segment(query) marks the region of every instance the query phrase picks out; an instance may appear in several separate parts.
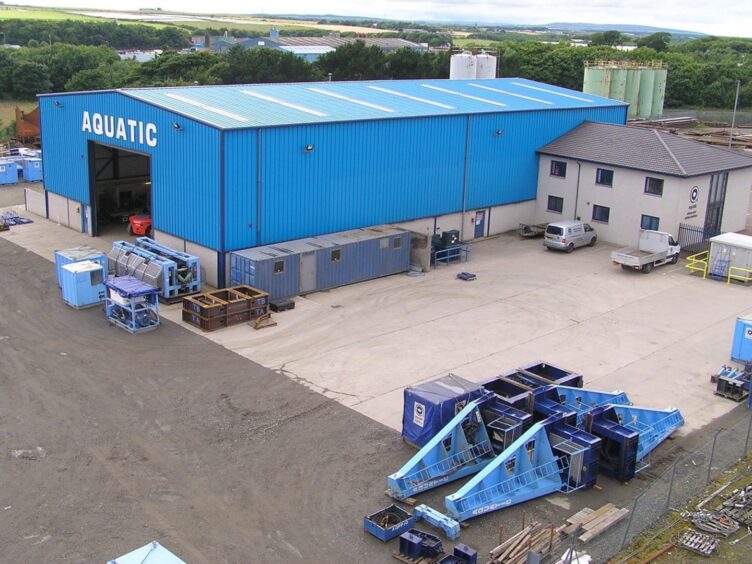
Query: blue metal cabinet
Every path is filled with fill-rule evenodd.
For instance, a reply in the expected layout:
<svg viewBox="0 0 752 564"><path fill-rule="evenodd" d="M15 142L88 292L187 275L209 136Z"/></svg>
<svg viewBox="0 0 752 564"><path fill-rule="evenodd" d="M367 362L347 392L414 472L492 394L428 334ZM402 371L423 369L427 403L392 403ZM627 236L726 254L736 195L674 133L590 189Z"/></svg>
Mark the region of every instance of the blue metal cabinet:
<svg viewBox="0 0 752 564"><path fill-rule="evenodd" d="M737 319L735 329L732 347L731 358L734 362L744 363L752 361L752 317L743 317Z"/></svg>
<svg viewBox="0 0 752 564"><path fill-rule="evenodd" d="M92 261L100 264L103 268L104 279L108 277L108 265L107 256L102 252L87 245L77 247L55 251L55 258L56 274L58 286L62 286L62 267L65 265L85 261Z"/></svg>
<svg viewBox="0 0 752 564"><path fill-rule="evenodd" d="M62 293L64 302L75 309L92 307L102 303L105 297L105 275L102 265L92 261L83 261L64 265L61 269Z"/></svg>
<svg viewBox="0 0 752 564"><path fill-rule="evenodd" d="M2 160L0 163L0 185L14 184L18 183L18 171L16 163L11 161L6 160Z"/></svg>

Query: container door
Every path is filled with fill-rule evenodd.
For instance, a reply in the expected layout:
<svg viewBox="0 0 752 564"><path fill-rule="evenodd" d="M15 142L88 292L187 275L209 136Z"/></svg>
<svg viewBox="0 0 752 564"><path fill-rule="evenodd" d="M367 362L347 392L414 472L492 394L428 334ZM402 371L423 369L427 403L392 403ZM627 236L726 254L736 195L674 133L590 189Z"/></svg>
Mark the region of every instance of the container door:
<svg viewBox="0 0 752 564"><path fill-rule="evenodd" d="M484 237L485 233L485 210L476 212L475 217L475 227L474 238L480 238Z"/></svg>
<svg viewBox="0 0 752 564"><path fill-rule="evenodd" d="M316 291L316 253L312 251L301 254L300 259L300 294Z"/></svg>

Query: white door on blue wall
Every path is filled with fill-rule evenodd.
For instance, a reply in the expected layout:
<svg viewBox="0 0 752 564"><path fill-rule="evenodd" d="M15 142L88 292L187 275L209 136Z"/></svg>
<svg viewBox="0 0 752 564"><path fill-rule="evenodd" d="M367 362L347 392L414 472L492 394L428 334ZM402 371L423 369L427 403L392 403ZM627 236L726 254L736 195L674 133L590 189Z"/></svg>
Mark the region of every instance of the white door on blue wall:
<svg viewBox="0 0 752 564"><path fill-rule="evenodd" d="M300 290L301 294L314 291L316 290L316 252L307 252L300 255Z"/></svg>

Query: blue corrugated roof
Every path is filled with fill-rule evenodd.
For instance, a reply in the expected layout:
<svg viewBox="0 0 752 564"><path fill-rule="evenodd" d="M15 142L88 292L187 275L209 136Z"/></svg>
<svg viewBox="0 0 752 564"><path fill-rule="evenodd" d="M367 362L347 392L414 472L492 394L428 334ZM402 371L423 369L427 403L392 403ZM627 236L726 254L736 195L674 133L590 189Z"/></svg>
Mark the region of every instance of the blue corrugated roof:
<svg viewBox="0 0 752 564"><path fill-rule="evenodd" d="M399 118L554 109L624 106L622 102L519 78L502 78L481 80L427 80L336 82L131 89L127 88L118 91L128 96L183 115L222 129L236 129L303 124Z"/></svg>

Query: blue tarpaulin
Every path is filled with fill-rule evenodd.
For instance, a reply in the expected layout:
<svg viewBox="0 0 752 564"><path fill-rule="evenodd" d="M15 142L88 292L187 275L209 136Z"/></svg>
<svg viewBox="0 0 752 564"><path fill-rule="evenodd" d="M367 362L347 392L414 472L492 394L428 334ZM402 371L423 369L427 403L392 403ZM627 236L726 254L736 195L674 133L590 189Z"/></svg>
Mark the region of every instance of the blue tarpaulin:
<svg viewBox="0 0 752 564"><path fill-rule="evenodd" d="M104 285L114 290L120 295L127 298L130 297L137 297L154 293L159 290L153 286L142 281L132 276L122 276L120 277L116 277L106 281Z"/></svg>
<svg viewBox="0 0 752 564"><path fill-rule="evenodd" d="M480 385L469 381L453 374L448 375L414 387L409 387L404 390L404 403L402 436L404 440L418 447L422 447L460 411L464 408L468 401L473 400L487 393Z"/></svg>

